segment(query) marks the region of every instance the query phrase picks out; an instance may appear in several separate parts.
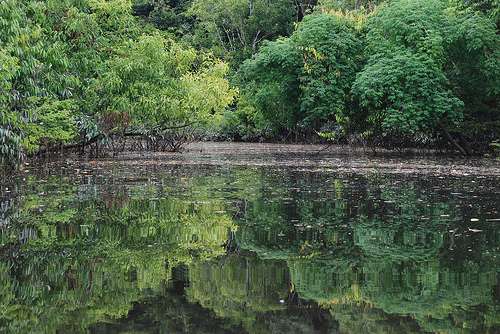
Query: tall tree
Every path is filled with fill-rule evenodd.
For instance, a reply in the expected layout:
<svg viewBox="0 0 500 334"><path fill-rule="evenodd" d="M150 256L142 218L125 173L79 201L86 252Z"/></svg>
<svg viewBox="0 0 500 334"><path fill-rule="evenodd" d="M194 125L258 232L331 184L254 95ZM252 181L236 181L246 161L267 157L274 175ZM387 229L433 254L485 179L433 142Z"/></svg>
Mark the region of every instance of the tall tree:
<svg viewBox="0 0 500 334"><path fill-rule="evenodd" d="M28 98L35 96L53 96L57 98L68 98L75 83L75 77L68 69L68 63L62 44L47 37L40 21L45 19L44 12L46 8L43 3L15 0L0 3L0 28L3 32L0 36L0 55L2 59L0 93L0 140L2 147L0 154L1 158L0 164L10 164L16 166L23 158L23 151L29 144L28 139L24 134L25 125L33 118L30 111Z"/></svg>
<svg viewBox="0 0 500 334"><path fill-rule="evenodd" d="M291 37L268 43L251 59L244 62L238 73L238 77L244 89L242 93L250 95L258 111L268 119L273 120L276 128L283 127L291 128L298 125L303 125L310 129L319 130L322 125L329 121L342 123L346 127L353 108L353 102L350 92L351 86L363 63L363 42L361 37L362 25L358 25L358 17L345 15L341 12L333 12L325 14L307 16L300 24Z"/></svg>
<svg viewBox="0 0 500 334"><path fill-rule="evenodd" d="M498 102L500 97L500 44L492 21L477 13L461 12L448 7L448 3L440 0L413 0L409 1L394 1L380 9L369 22L368 45L367 52L371 55L367 65L357 77L352 92L360 98L362 106L368 109L371 123L384 132L393 131L402 133L431 132L441 131L444 137L463 155L471 155L475 153L466 140L467 135L476 135L480 132L493 132L500 123L500 111Z"/></svg>
<svg viewBox="0 0 500 334"><path fill-rule="evenodd" d="M198 38L204 48L212 48L216 55L225 57L230 60L234 59L235 65L247 58L257 51L260 41L275 39L279 36L286 36L292 31L295 11L293 4L288 0L208 0L193 0L189 12L199 20ZM208 38L204 37L208 32Z"/></svg>
<svg viewBox="0 0 500 334"><path fill-rule="evenodd" d="M146 135L150 138L166 138L169 143L165 149L178 150L177 144L171 132L180 129L185 129L220 111L231 103L236 91L230 87L224 76L228 66L222 62L199 55L192 49L184 49L177 44L158 35L142 36L139 40L127 43L120 47L117 55L109 60L97 83L96 100L96 112L103 130L108 126L124 129L131 122L133 131L138 134Z"/></svg>
<svg viewBox="0 0 500 334"><path fill-rule="evenodd" d="M97 0L37 1L15 0L0 3L0 60L0 165L18 165L27 149L48 151L65 143L110 138L115 129L123 132L131 122L138 134L157 133L159 128L182 128L218 111L231 102L236 90L231 90L225 77L227 65L163 38L152 27L137 23L132 14L132 3L128 0Z"/></svg>

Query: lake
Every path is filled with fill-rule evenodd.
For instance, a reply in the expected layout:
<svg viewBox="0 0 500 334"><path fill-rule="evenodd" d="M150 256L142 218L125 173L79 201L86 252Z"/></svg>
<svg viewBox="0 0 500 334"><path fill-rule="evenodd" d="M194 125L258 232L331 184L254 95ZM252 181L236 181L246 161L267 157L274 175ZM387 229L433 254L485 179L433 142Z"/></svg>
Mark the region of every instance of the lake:
<svg viewBox="0 0 500 334"><path fill-rule="evenodd" d="M4 180L0 188L0 333L399 333L500 333L500 162L493 160L393 154L333 149L318 153L322 146L296 145L199 143L191 145L186 153L139 153L124 157L97 159L70 157L55 161L28 165L11 180Z"/></svg>

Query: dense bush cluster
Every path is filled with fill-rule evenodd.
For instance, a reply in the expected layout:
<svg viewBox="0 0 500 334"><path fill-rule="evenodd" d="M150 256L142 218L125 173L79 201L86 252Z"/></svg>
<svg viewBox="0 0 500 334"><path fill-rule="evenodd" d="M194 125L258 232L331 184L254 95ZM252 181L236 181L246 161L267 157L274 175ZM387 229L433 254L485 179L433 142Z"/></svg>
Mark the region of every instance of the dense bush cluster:
<svg viewBox="0 0 500 334"><path fill-rule="evenodd" d="M132 14L132 3L126 0L106 1L95 0L41 1L13 0L0 2L0 55L2 59L0 73L0 139L2 164L16 167L27 153L51 152L69 147L83 149L91 147L95 150L107 143L116 149L115 140L127 137L138 137L156 149L160 144L167 149L179 149L176 138L188 136L192 126L201 122L207 122L231 104L237 91L230 86L225 74L228 69L227 64L205 53L197 52L191 47L175 41L173 37L135 18Z"/></svg>
<svg viewBox="0 0 500 334"><path fill-rule="evenodd" d="M325 137L336 138L357 135L372 143L387 143L390 148L397 144L397 139L413 137L407 144L413 145L440 134L450 147L465 155L473 155L477 151L484 151L487 144L498 138L500 122L500 49L495 23L480 13L459 9L439 0L414 0L410 1L392 1L373 10L341 11L327 11L306 17L290 37L266 44L260 51L239 68L238 77L242 93L252 101L257 113L262 115L274 128L289 127L298 124L323 133ZM326 123L334 130L322 131ZM391 141L381 139L391 137Z"/></svg>

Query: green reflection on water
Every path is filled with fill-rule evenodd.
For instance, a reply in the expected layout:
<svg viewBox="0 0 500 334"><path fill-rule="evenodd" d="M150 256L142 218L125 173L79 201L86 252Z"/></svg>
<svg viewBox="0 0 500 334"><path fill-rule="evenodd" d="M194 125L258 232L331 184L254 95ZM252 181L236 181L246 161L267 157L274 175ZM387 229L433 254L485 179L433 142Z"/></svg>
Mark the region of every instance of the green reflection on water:
<svg viewBox="0 0 500 334"><path fill-rule="evenodd" d="M422 175L356 174L261 167L172 166L160 169L153 166L144 169L66 170L50 171L42 175L28 174L15 191L2 189L2 210L0 284L0 331L13 333L94 332L221 332L281 333L348 332L355 333L494 332L500 329L500 228L497 222L500 210L500 191L496 177L438 177Z"/></svg>

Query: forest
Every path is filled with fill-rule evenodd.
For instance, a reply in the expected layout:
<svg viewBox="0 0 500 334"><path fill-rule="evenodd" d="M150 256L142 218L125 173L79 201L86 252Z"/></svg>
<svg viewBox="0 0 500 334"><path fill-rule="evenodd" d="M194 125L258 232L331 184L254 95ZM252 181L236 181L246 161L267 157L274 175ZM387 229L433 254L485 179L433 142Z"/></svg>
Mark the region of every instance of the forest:
<svg viewBox="0 0 500 334"><path fill-rule="evenodd" d="M443 150L464 156L497 156L500 152L500 2L496 0L396 0L392 1L238 0L0 0L0 167L4 170L19 168L26 159L70 150L95 156L132 150L179 151L191 140L242 141L325 142L395 149L418 147Z"/></svg>

